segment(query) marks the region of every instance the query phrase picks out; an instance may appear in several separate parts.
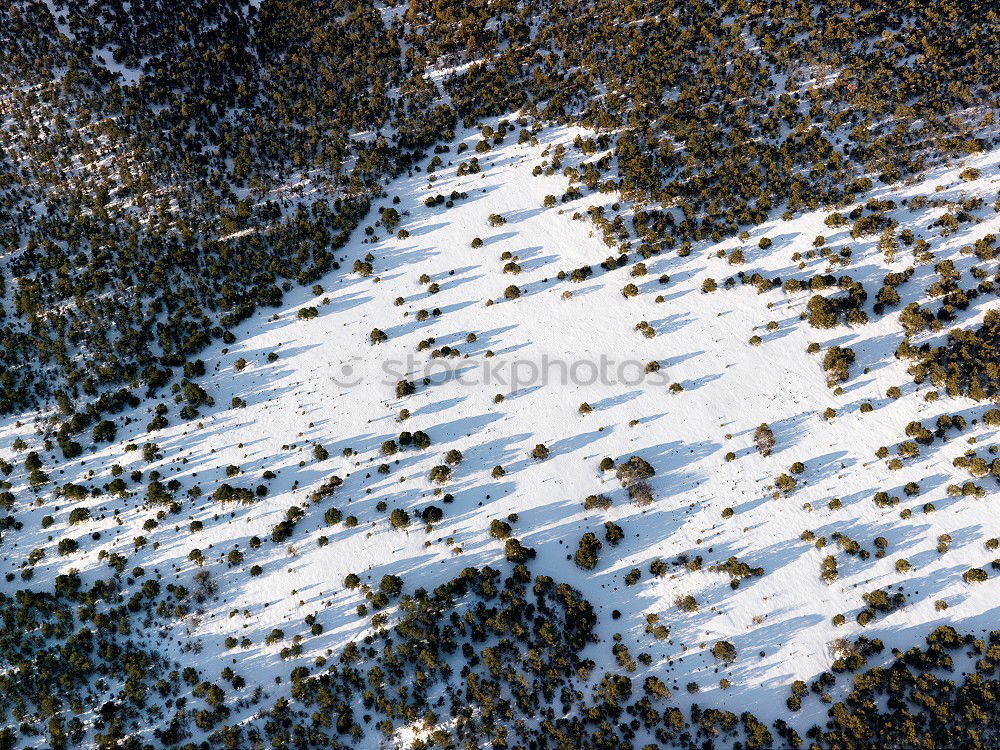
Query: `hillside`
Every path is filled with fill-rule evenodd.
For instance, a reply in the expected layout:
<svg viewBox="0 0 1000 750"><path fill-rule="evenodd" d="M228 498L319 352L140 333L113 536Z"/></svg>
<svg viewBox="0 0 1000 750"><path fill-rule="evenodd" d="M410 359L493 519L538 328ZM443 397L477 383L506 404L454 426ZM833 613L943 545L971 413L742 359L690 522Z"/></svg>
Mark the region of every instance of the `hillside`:
<svg viewBox="0 0 1000 750"><path fill-rule="evenodd" d="M996 134L992 11L884 3L848 13L832 6L564 3L88 3L85 7L17 1L0 29L0 221L4 252L0 446L2 748L618 747L912 747L995 746L999 534L992 507L998 486L1000 148ZM875 70L898 85L876 90L862 78ZM633 65L658 70L632 86Z"/></svg>

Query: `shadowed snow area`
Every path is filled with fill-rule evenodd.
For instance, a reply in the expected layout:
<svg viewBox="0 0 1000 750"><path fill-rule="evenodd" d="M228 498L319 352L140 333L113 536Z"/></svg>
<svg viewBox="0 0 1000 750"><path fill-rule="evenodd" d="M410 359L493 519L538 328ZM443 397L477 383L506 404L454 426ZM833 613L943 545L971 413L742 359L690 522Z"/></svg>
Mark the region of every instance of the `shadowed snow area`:
<svg viewBox="0 0 1000 750"><path fill-rule="evenodd" d="M142 527L155 513L143 505L141 483L130 497L60 498L17 514L26 527L18 542L31 548L55 538L100 532L100 540L67 557L51 555L36 566L35 581L75 567L89 581L106 568L98 552L128 551L129 562L188 585L196 568L188 552L201 549L219 594L156 640L159 649L178 650L197 635L201 654L184 658L215 673L233 658L222 643L228 635L253 640L240 665L273 697L285 693L272 680L290 669L263 640L274 627L302 637L302 664L365 634L371 622L354 611L362 599L342 586L349 572L375 584L386 572L401 576L409 588L431 588L468 566L497 565L504 545L489 535L489 522L517 513L513 534L538 553L535 569L578 587L599 612L602 641L586 655L610 669L612 633L653 660L636 671L678 680L675 700L753 710L763 721L778 717L792 679L809 679L830 667L834 639L864 634L903 648L945 621L966 633L995 620L999 578L968 587L960 572L988 565L993 555L980 541L995 534L994 478L983 479L985 499L950 497L946 488L970 478L951 462L970 448L968 437L990 446L997 432L980 421L987 405L966 399L927 401L894 353L903 339L898 313L935 281L934 263L916 265L907 246L888 264L876 236L851 239L850 224L831 229L822 210L757 226L748 239L696 246L686 258L672 251L645 259L645 275L632 274L637 257L611 272L598 265L619 249L608 246L586 212L598 194L562 203L566 177L531 173L582 130L548 129L533 143L505 144L485 153L441 154L444 165L389 183L374 209L390 206L401 214L398 228L358 229L318 294L294 288L281 308L257 315L236 329L238 344L202 354L209 374L198 381L217 402L201 419L146 434L150 408L173 399L166 392L137 408L115 444L67 463L53 482L108 482L112 463L180 481L183 513L162 518L154 536ZM998 151L930 172L920 184L876 188L865 197L894 199L893 219L929 241L935 261L950 259L965 273L978 259L963 249L999 228L994 210L946 235L928 226L949 209L944 204L911 210L901 200L919 194L951 202L973 194L995 199ZM815 274L849 275L874 297L886 272L917 268L899 288L900 304L863 326L819 329L800 319L813 292L722 283L739 272L806 281ZM941 414L963 414L970 428L948 441L936 441L894 472L875 453L883 445L892 457L913 419L931 426ZM636 454L653 466L651 505L635 505L612 471L600 471L602 457L621 462ZM854 621L865 591L902 585L907 604L863 628ZM616 546L604 541L596 568L582 571L572 560L578 538L590 530L603 540L606 520L620 525L625 536ZM265 471L277 472L266 495L247 505L217 503L210 495L223 482L254 489ZM827 385L822 356L835 343L856 356L840 395ZM869 560L838 553L839 579L828 585L820 576L820 562L837 547L837 531L872 554ZM733 589L719 565L731 557L765 572ZM985 294L929 341L940 342L949 326L978 324L993 301ZM269 537L293 505L306 511L290 539L275 546ZM383 443L419 429L432 443L383 456ZM749 657L722 668L707 650L721 638ZM813 245L819 235L832 250L851 247L851 265L832 268ZM767 458L754 449L754 429L768 422L777 443ZM463 455L443 484L428 476L453 448ZM605 217L622 214L629 229L632 206L605 192ZM309 495L334 474L344 481L332 496L313 504ZM650 612L670 625L669 639L657 641L645 628ZM358 520L353 528L323 521L331 506ZM35 428L10 422L0 439L4 446ZM93 520L70 528L67 514L88 505ZM419 515L431 505L445 514L428 532ZM453 207L424 205L426 197L456 191ZM394 530L387 516L394 508L408 511L410 525ZM586 510L583 498L602 492L611 508ZM794 476L796 488L785 494L773 486L781 473ZM482 171L458 176L456 168L475 154ZM822 718L815 700L800 715L806 725ZM140 449L150 440L163 457L147 464ZM683 613L674 601L690 593L699 608ZM738 248L745 258L738 267L717 254ZM314 613L325 628L312 636L303 618ZM799 537L807 530L828 541L825 550ZM872 499L881 490L900 501L881 508ZM569 272L589 264L594 274L576 283ZM350 270L370 252L371 276ZM397 398L397 381L412 381L416 392ZM662 578L648 572L657 558L669 563ZM969 182L957 175L971 165L983 175ZM935 550L943 533L952 538L947 556ZM233 566L224 559L237 546L246 556ZM643 574L632 587L622 580L635 567ZM135 552L134 538L145 533L151 542ZM876 560L876 537L886 540L885 555ZM550 451L544 460L531 456L538 443ZM919 496L903 493L907 482L919 483ZM696 697L682 690L692 680L702 689ZM708 277L719 283L717 292L701 291ZM330 457L317 460L312 445L323 445ZM914 567L903 574L894 565L903 557ZM229 408L234 396L246 400L246 408ZM679 555L703 565L676 565ZM373 345L373 328L388 338Z"/></svg>

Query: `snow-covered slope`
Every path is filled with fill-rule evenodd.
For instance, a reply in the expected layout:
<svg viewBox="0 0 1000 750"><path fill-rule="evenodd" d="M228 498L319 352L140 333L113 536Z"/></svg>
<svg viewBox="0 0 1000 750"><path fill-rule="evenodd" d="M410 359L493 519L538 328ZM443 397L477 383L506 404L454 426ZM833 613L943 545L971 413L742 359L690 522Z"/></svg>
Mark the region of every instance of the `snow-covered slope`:
<svg viewBox="0 0 1000 750"><path fill-rule="evenodd" d="M194 588L191 549L200 549L215 592L145 640L173 654L196 648L199 666L211 674L234 662L226 637L249 638L253 645L238 653L239 671L274 697L287 690L274 679L356 640L372 627L355 609L364 600L343 585L350 572L374 586L385 573L402 576L408 588L432 587L463 569L503 560L503 543L489 535L490 522L517 514L512 534L537 552L536 569L576 586L596 607L602 642L587 649L598 665L613 666L612 636L651 659L636 672L671 677L676 701L752 709L764 721L780 716L790 682L830 669L836 639L864 634L903 649L941 622L967 632L990 627L1000 578L970 586L961 575L994 559L984 540L996 536L993 477L981 479L985 498L955 496L946 489L971 479L952 460L997 438L981 419L989 405L962 398L929 400L893 354L904 339L898 313L938 278L933 264L949 258L964 275L977 263L993 277L996 261L983 264L965 249L1000 227L996 212L987 206L946 236L931 223L964 197L996 198L999 151L935 169L913 185L874 188L867 196L897 202L889 216L931 243L932 262L918 262L903 244L889 264L876 236L851 238L849 225L831 229L822 210L757 226L748 238L696 245L686 257L668 251L611 271L598 265L620 249L608 246L587 214L598 194L545 207L545 195L561 196L569 185L563 174L532 175L561 142L574 160L573 129L548 129L533 143L508 143L478 156L482 171L458 176L455 169L476 152L441 154L445 165L393 181L377 206L398 210L402 237L380 225L356 234L319 290L291 290L281 308L242 323L234 345L205 354L206 376L196 379L217 404L189 423L175 418L179 407L165 391L133 411L114 444L61 465L49 479L98 487L112 481L111 465L145 472L124 499L106 493L70 503L43 490L38 505L20 504L15 516L25 527L4 554L10 570L33 548L49 548L34 570L35 581L75 568L92 581L104 571L103 553L116 553L171 582ZM806 282L815 274L849 275L868 289L869 324L818 329L802 318L812 293L723 282L739 273ZM942 414L965 416L968 429L924 448L895 472L875 452L884 445L892 458L914 419L930 426ZM598 468L604 456L619 463L638 455L654 468L651 505L634 504L613 472ZM4 457L19 466L10 481L27 493L14 438L39 450L41 425L11 421L0 434ZM902 590L906 605L863 627L855 621L867 591ZM178 483L179 514L143 503L150 470ZM821 361L831 345L852 349L856 357L840 393L829 387ZM910 266L914 275L898 287L901 303L881 316L871 310L884 274ZM268 490L250 504L218 503L211 494L220 484ZM572 557L586 531L603 542L595 569L580 569ZM419 429L432 445L384 455L382 444ZM733 587L721 565L732 557L764 572ZM974 300L954 324L978 324L996 298L991 293ZM271 542L272 531L294 506L305 511L289 539ZM777 443L768 457L757 453L752 435L761 422L769 424ZM733 643L740 658L722 668L708 650L721 639ZM629 218L635 207L606 192L604 216ZM161 401L169 405L167 428L146 433L150 412ZM443 484L429 477L451 449L462 453ZM330 498L314 503L310 495L334 474L344 481ZM303 635L301 654L286 662L277 653L296 634ZM821 561L832 553L840 576L829 585L821 577ZM79 539L79 551L60 557L53 544L67 535ZM358 520L355 527L323 520L331 506ZM834 534L856 541L870 558L843 552ZM426 197L456 191L453 207L424 205ZM646 628L651 613L671 630L659 641ZM805 726L820 719L822 704L813 701L800 714ZM625 535L615 546L605 539L605 521L619 525ZM601 493L612 501L609 508L584 508L584 498ZM942 202L913 210L902 201L920 195ZM162 456L148 464L141 454L145 442L155 442ZM92 520L70 526L69 513L88 506ZM427 528L420 514L433 505L444 517ZM882 490L901 501L882 508L872 498ZM393 508L408 512L404 529L389 523ZM843 247L852 248L849 265L829 264ZM774 488L782 473L795 477L792 492ZM569 273L588 264L595 273L576 283ZM350 271L370 253L371 276ZM826 549L800 537L806 530L827 540ZM305 616L315 614L323 633L311 635ZM688 594L698 603L689 613L675 603ZM397 382L413 382L415 393L398 397ZM277 627L286 640L267 646L264 639ZM981 170L975 180L958 177L970 165ZM650 564L667 562L663 576L651 575ZM737 248L745 258L741 266L726 259ZM951 535L946 553L938 552L941 534ZM909 481L919 484L919 496L902 491ZM532 457L538 443L548 448L547 458ZM624 579L636 567L642 574L631 586ZM373 328L388 338L373 344Z"/></svg>

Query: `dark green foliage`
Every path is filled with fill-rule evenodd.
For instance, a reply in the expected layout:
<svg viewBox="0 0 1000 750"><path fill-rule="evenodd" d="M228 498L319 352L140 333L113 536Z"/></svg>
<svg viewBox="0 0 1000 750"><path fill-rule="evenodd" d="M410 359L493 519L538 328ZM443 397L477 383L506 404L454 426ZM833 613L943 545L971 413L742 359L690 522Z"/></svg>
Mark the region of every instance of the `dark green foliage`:
<svg viewBox="0 0 1000 750"><path fill-rule="evenodd" d="M994 364L1000 360L1000 312L991 309L987 311L982 325L977 329L954 329L948 333L947 343L941 346L916 348L903 344L896 353L913 361L910 370L915 383L931 382L935 387L944 387L950 396L966 395L978 400L996 396L1000 391L1000 373Z"/></svg>
<svg viewBox="0 0 1000 750"><path fill-rule="evenodd" d="M595 568L598 561L598 551L602 548L602 544L592 532L587 532L581 539L574 557L575 562L578 567L588 570Z"/></svg>
<svg viewBox="0 0 1000 750"><path fill-rule="evenodd" d="M92 438L94 442L111 442L115 440L117 430L114 421L108 420L103 420L93 427Z"/></svg>
<svg viewBox="0 0 1000 750"><path fill-rule="evenodd" d="M517 564L523 564L535 558L536 554L534 549L523 546L518 539L512 537L505 540L504 550L506 559L510 562Z"/></svg>
<svg viewBox="0 0 1000 750"><path fill-rule="evenodd" d="M829 348L824 356L823 367L827 374L830 385L846 381L849 375L849 367L854 362L855 354L853 350L849 348L842 348L836 345Z"/></svg>
<svg viewBox="0 0 1000 750"><path fill-rule="evenodd" d="M609 521L604 523L605 529L605 538L608 543L612 545L615 545L624 538L624 533L621 527Z"/></svg>
<svg viewBox="0 0 1000 750"><path fill-rule="evenodd" d="M322 500L334 494L336 490L343 482L337 475L331 476L312 493L311 498L314 502Z"/></svg>
<svg viewBox="0 0 1000 750"><path fill-rule="evenodd" d="M213 494L213 499L218 502L235 502L243 504L249 504L255 501L254 493L250 489L230 486L228 483L223 483L217 487Z"/></svg>
<svg viewBox="0 0 1000 750"><path fill-rule="evenodd" d="M717 659L724 662L730 662L735 660L737 655L736 649L733 644L727 641L718 641L711 649L713 656Z"/></svg>

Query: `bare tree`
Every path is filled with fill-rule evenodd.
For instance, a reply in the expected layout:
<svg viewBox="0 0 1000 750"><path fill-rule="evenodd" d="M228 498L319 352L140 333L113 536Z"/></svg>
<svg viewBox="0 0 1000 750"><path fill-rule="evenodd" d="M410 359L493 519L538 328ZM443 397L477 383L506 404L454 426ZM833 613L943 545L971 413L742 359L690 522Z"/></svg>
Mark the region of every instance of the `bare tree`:
<svg viewBox="0 0 1000 750"><path fill-rule="evenodd" d="M762 423L754 432L754 439L757 450L763 456L768 456L771 452L776 442L773 432L766 423Z"/></svg>

